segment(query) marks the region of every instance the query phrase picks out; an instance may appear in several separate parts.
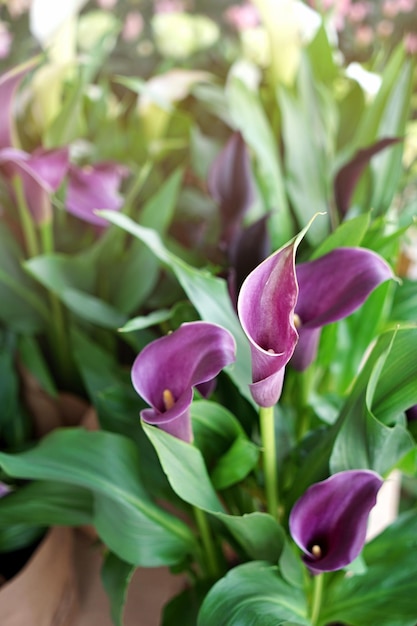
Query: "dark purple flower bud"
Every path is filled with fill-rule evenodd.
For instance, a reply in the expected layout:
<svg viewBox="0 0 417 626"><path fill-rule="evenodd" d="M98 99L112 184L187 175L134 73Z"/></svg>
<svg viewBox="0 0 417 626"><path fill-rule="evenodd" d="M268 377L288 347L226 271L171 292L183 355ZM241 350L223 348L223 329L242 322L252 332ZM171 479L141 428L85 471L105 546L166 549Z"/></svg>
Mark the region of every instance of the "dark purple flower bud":
<svg viewBox="0 0 417 626"><path fill-rule="evenodd" d="M326 480L311 485L295 504L291 512L289 522L290 532L294 540L304 553L303 560L313 574L341 569L349 564L360 554L366 539L368 516L376 501L377 494L383 483L382 477L370 470L348 470L335 474Z"/></svg>
<svg viewBox="0 0 417 626"><path fill-rule="evenodd" d="M414 405L407 410L406 411L406 415L407 421L411 422L413 421L417 421L417 404L415 405Z"/></svg>
<svg viewBox="0 0 417 626"><path fill-rule="evenodd" d="M232 240L241 223L243 216L250 207L254 199L254 188L251 171L248 151L240 133L236 132L231 137L224 148L215 159L210 170L207 183L210 194L219 206L222 232L220 237L223 244L228 243Z"/></svg>
<svg viewBox="0 0 417 626"><path fill-rule="evenodd" d="M400 138L391 138L387 137L379 140L375 143L368 147L357 151L353 158L340 169L337 174L334 181L334 193L336 205L341 216L345 216L350 206L353 193L363 171L370 161L373 156L382 150L400 141Z"/></svg>
<svg viewBox="0 0 417 626"><path fill-rule="evenodd" d="M208 322L198 321L183 324L175 331L168 335L154 341L146 346L137 357L132 368L132 383L138 394L152 407L141 411L141 418L146 422L157 426L176 437L188 442L193 440L190 413L194 387L212 380L224 367L235 360L235 341L230 332L220 326Z"/></svg>
<svg viewBox="0 0 417 626"><path fill-rule="evenodd" d="M110 223L93 212L102 209L119 210L123 204L123 198L119 193L119 189L122 179L128 175L128 169L123 165L111 162L103 162L81 167L71 165L69 170L66 203L66 208L68 212L89 223L102 227L107 227Z"/></svg>
<svg viewBox="0 0 417 626"><path fill-rule="evenodd" d="M229 259L228 286L231 299L236 307L238 294L243 283L248 274L267 257L270 253L271 246L269 234L267 228L267 221L270 215L265 215L250 225L239 232L231 243L227 250Z"/></svg>
<svg viewBox="0 0 417 626"><path fill-rule="evenodd" d="M24 195L29 209L35 222L39 224L46 222L51 219L51 194L58 189L63 180L68 169L69 162L68 151L67 147L49 150L40 149L31 154L12 147L0 149L0 172L10 185L16 176L22 180Z"/></svg>
<svg viewBox="0 0 417 626"><path fill-rule="evenodd" d="M14 145L15 143L13 135L13 116L12 112L14 97L16 91L20 83L27 73L33 68L37 61L32 60L27 63L21 65L3 74L0 78L0 109L1 113L0 124L0 149Z"/></svg>
<svg viewBox="0 0 417 626"><path fill-rule="evenodd" d="M297 329L299 334L299 340L292 359L291 364L300 371L306 368L316 356L321 327L348 316L362 305L372 291L381 283L393 277L392 270L380 256L367 248L337 248L319 259L296 265L296 273L299 289L298 301L295 308Z"/></svg>
<svg viewBox="0 0 417 626"><path fill-rule="evenodd" d="M285 367L294 352L298 337L294 322L294 310L297 302L298 288L295 271L295 258L296 242L293 242L270 256L251 272L243 283L239 295L237 308L242 327L249 340L252 359L252 382L250 389L255 402L261 407L272 407L278 400L281 394Z"/></svg>

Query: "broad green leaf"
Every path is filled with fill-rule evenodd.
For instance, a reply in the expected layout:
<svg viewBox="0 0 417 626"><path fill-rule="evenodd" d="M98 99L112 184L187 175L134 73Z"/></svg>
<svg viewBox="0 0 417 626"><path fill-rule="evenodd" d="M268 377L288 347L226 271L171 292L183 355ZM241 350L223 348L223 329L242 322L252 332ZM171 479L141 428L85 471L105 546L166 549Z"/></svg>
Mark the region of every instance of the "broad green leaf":
<svg viewBox="0 0 417 626"><path fill-rule="evenodd" d="M140 481L140 459L135 445L127 438L105 431L91 432L80 429L64 429L55 431L46 437L34 448L24 453L13 455L0 453L0 466L8 476L16 478L60 482L89 490L93 498L93 522L100 537L109 548L122 559L134 565L152 566L171 565L181 561L196 548L192 531L182 522L153 503Z"/></svg>
<svg viewBox="0 0 417 626"><path fill-rule="evenodd" d="M236 78L232 78L228 83L226 91L226 97L229 104L231 116L236 127L242 134L247 144L254 152L256 159L257 172L266 211L274 211L270 221L274 247L278 247L292 237L293 232L278 149L278 140L274 135L257 94L249 89L244 83Z"/></svg>
<svg viewBox="0 0 417 626"><path fill-rule="evenodd" d="M115 554L110 552L106 556L103 565L101 573L102 582L110 602L111 610L111 615L113 620L114 626L123 626L123 609L125 604L128 586L134 572L134 566L122 560Z"/></svg>
<svg viewBox="0 0 417 626"><path fill-rule="evenodd" d="M234 336L237 346L237 356L235 364L226 370L239 389L242 395L252 403L253 401L250 394L248 384L251 380L251 365L249 345L231 303L225 280L213 276L207 271L194 268L172 253L166 248L158 234L154 230L143 227L136 223L126 216L112 211L100 211L100 215L122 228L145 243L162 264L173 271L183 289L203 320L218 324L229 330Z"/></svg>
<svg viewBox="0 0 417 626"><path fill-rule="evenodd" d="M307 52L315 78L320 82L328 83L335 79L338 73L338 70L334 60L334 53L331 44L330 44L324 23L322 23L314 38L307 48Z"/></svg>
<svg viewBox="0 0 417 626"><path fill-rule="evenodd" d="M93 517L93 498L91 493L85 488L51 480L31 482L18 488L6 497L0 499L0 527L18 523L30 526L38 525L43 526L63 525L68 526L78 526L91 524Z"/></svg>
<svg viewBox="0 0 417 626"><path fill-rule="evenodd" d="M393 420L404 411L417 403L417 361L416 357L417 351L417 328L401 328L396 332L392 347L378 381L372 403L372 411L381 422L388 423Z"/></svg>
<svg viewBox="0 0 417 626"><path fill-rule="evenodd" d="M84 257L69 257L57 254L33 258L26 262L25 266L32 275L45 287L53 293L74 313L84 319L104 327L116 328L122 325L126 320L125 316L116 310L112 306L93 295L96 269L92 263L87 263Z"/></svg>
<svg viewBox="0 0 417 626"><path fill-rule="evenodd" d="M330 176L327 151L325 130L331 125L324 118L327 112L322 102L324 96L320 96L314 84L309 65L305 63L300 66L299 79L299 93L282 85L277 88L277 97L282 117L282 132L284 145L286 186L300 229L319 212L326 214L328 211L329 183ZM324 239L329 230L328 216L314 221L305 236L315 246Z"/></svg>
<svg viewBox="0 0 417 626"><path fill-rule="evenodd" d="M334 231L327 237L319 247L315 249L311 257L311 260L323 256L338 247L356 247L360 245L364 236L367 231L370 221L370 213L365 213L367 214L360 215L344 222Z"/></svg>
<svg viewBox="0 0 417 626"><path fill-rule="evenodd" d="M97 297L81 291L77 289L67 288L63 288L59 295L63 303L74 313L80 317L92 323L105 328L117 328L123 325L126 320L126 316L121 313L110 305Z"/></svg>
<svg viewBox="0 0 417 626"><path fill-rule="evenodd" d="M269 564L257 561L239 566L233 569L211 589L206 598L199 614L197 626L263 626L281 626L289 622L300 626L312 626L308 618L305 595L300 589L290 586L280 575L277 567L271 567Z"/></svg>
<svg viewBox="0 0 417 626"><path fill-rule="evenodd" d="M198 449L192 445L184 442L157 428L143 423L143 428L150 439L156 450L162 466L173 489L181 498L193 506L201 509L220 519L251 558L277 561L282 549L284 538L283 530L275 520L269 515L261 513L254 513L242 516L234 516L226 514L209 478L203 457Z"/></svg>
<svg viewBox="0 0 417 626"><path fill-rule="evenodd" d="M0 223L0 320L10 328L20 332L31 333L38 332L45 328L49 313L40 293L38 285L23 271L21 266L23 254L17 243L4 223Z"/></svg>
<svg viewBox="0 0 417 626"><path fill-rule="evenodd" d="M331 462L333 472L361 467L372 469L381 474L387 474L415 445L413 439L405 427L398 423L393 426L387 426L379 420L381 414L376 401L376 390L382 388L386 389L386 383L382 377L382 372L391 372L391 365L398 352L398 334L390 334L390 340L381 354L376 360L368 379L364 394L364 401L352 411L346 414L344 423L337 438L333 451ZM404 386L408 380L401 375L396 381L399 393L404 392ZM392 423L398 415L390 412L390 419L386 421ZM417 401L417 390L414 379L414 393ZM389 374L385 373L385 381L390 380Z"/></svg>
<svg viewBox="0 0 417 626"><path fill-rule="evenodd" d="M239 437L234 442L226 453L221 457L211 472L211 479L216 489L225 489L243 480L252 470L256 465L258 461L260 452L259 447L250 441L245 437Z"/></svg>
<svg viewBox="0 0 417 626"><path fill-rule="evenodd" d="M0 553L6 553L28 549L39 542L45 532L45 528L41 527L28 526L24 524L14 524L4 527L0 527ZM11 565L14 571L8 572L12 577L20 571L25 562L20 563L19 555L14 553ZM5 559L3 554L2 561L2 572L4 575L4 563ZM26 557L21 558L22 562L26 560Z"/></svg>
<svg viewBox="0 0 417 626"><path fill-rule="evenodd" d="M140 213L140 223L145 227L154 229L161 234L165 234L172 220L177 203L182 181L182 171L178 169L163 183L159 189L145 204Z"/></svg>
<svg viewBox="0 0 417 626"><path fill-rule="evenodd" d="M365 547L363 554L367 567L365 573L348 577L338 577L326 590L326 599L323 603L318 625L324 626L330 623L342 621L355 626L362 626L366 624L378 624L378 626L414 626L417 621L417 606L415 600L417 589L417 561L415 557L417 546L417 515L414 509L399 517L397 521Z"/></svg>
<svg viewBox="0 0 417 626"><path fill-rule="evenodd" d="M404 62L393 86L385 107L378 130L378 136L383 137L403 137L410 112L411 95L413 86L415 63L408 57ZM377 214L384 213L389 207L397 190L403 167L402 163L403 145L399 144L374 157L371 162L371 168L373 176L373 191L369 206L373 207Z"/></svg>
<svg viewBox="0 0 417 626"><path fill-rule="evenodd" d="M173 315L173 311L168 309L160 309L143 316L139 316L132 319L125 323L122 327L118 329L121 332L132 332L137 330L141 330L152 326L157 325L170 319Z"/></svg>
<svg viewBox="0 0 417 626"><path fill-rule="evenodd" d="M20 358L25 366L37 380L44 391L53 397L57 395L57 390L47 363L38 343L33 337L26 335L22 335L19 339L18 349Z"/></svg>
<svg viewBox="0 0 417 626"><path fill-rule="evenodd" d="M16 449L25 444L31 434L31 423L22 403L20 396L20 382L16 365L16 360L17 356L14 336L5 334L3 338L0 334L0 404L1 408L0 417L0 437L3 445L9 449Z"/></svg>

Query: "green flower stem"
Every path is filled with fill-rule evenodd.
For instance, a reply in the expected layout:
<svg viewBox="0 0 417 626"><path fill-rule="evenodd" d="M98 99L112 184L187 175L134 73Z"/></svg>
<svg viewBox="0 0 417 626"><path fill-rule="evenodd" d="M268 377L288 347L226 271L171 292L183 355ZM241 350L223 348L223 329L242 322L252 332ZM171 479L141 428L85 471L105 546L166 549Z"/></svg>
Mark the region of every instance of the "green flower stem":
<svg viewBox="0 0 417 626"><path fill-rule="evenodd" d="M205 512L201 509L193 506L195 518L201 538L205 553L207 569L208 573L211 578L220 578L220 569L218 561L217 554L207 517Z"/></svg>
<svg viewBox="0 0 417 626"><path fill-rule="evenodd" d="M311 412L309 406L309 401L314 375L314 369L311 364L305 371L298 373L297 380L298 411L297 432L297 437L298 441L301 441L305 434L309 431L310 427Z"/></svg>
<svg viewBox="0 0 417 626"><path fill-rule="evenodd" d="M49 336L51 349L55 356L60 373L64 383L70 383L72 378L72 369L70 357L70 349L64 312L62 305L56 294L49 290L48 293L52 318L52 323ZM54 250L53 224L51 219L39 225L40 236L42 245L42 252L45 254L52 254Z"/></svg>
<svg viewBox="0 0 417 626"><path fill-rule="evenodd" d="M314 576L313 581L313 594L312 599L311 622L312 626L314 626L317 624L320 612L322 601L323 592L324 574L319 574Z"/></svg>
<svg viewBox="0 0 417 626"><path fill-rule="evenodd" d="M259 413L261 438L263 449L263 462L264 476L267 504L267 510L276 520L278 517L278 475L276 457L275 435L274 412L274 407L260 407Z"/></svg>
<svg viewBox="0 0 417 626"><path fill-rule="evenodd" d="M14 176L12 180L12 186L14 190L22 229L26 247L26 250L28 257L35 257L39 255L39 249L34 222L25 198L22 179L18 176Z"/></svg>

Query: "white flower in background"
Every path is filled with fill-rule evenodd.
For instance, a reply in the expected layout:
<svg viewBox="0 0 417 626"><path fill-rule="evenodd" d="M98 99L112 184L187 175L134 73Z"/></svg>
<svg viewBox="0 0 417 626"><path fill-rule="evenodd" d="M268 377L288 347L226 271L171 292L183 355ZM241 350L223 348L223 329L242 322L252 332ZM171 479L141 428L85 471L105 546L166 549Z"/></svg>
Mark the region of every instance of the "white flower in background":
<svg viewBox="0 0 417 626"><path fill-rule="evenodd" d="M382 82L382 77L375 73L370 72L366 70L357 62L352 62L346 69L346 76L356 81L365 92L370 96L375 96L379 90Z"/></svg>
<svg viewBox="0 0 417 626"><path fill-rule="evenodd" d="M292 85L299 67L301 47L313 39L322 22L321 16L298 0L253 0L253 4L257 7L264 26L268 34L270 47L270 67L274 79L287 85Z"/></svg>
<svg viewBox="0 0 417 626"><path fill-rule="evenodd" d="M66 22L78 14L82 7L86 4L87 0L65 0L63 3L56 0L32 0L30 8L30 30L32 34L43 47L46 47Z"/></svg>
<svg viewBox="0 0 417 626"><path fill-rule="evenodd" d="M157 13L152 19L152 28L154 33L155 43L158 50L163 56L173 59L184 59L199 51L204 50L212 46L219 38L219 29L216 23L207 17L202 15L195 15L179 12L170 13Z"/></svg>

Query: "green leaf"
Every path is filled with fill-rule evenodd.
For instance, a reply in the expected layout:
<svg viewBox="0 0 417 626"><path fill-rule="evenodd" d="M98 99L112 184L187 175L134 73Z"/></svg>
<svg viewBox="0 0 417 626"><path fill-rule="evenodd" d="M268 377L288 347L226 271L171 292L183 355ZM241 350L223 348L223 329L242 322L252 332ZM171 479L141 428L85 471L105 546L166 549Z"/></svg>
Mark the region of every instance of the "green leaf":
<svg viewBox="0 0 417 626"><path fill-rule="evenodd" d="M112 211L99 211L100 215L133 235L145 243L162 264L173 271L185 292L203 320L218 324L229 330L234 337L237 345L237 356L235 364L225 369L239 389L243 396L253 403L249 390L248 384L251 380L251 364L249 344L244 334L232 305L225 280L213 276L207 271L194 268L172 253L165 247L157 232L139 225L123 214Z"/></svg>
<svg viewBox="0 0 417 626"><path fill-rule="evenodd" d="M124 315L107 303L94 296L72 288L63 288L59 294L62 302L75 314L84 319L99 326L106 328L117 328L121 326L125 323L126 319Z"/></svg>
<svg viewBox="0 0 417 626"><path fill-rule="evenodd" d="M345 415L345 421L336 440L331 460L332 472L349 469L360 468L367 468L372 469L383 475L389 473L415 445L413 439L405 427L400 424L388 427L377 419L380 414L375 404L376 389L380 388L382 372L386 370L392 358L392 353L398 337L390 333L391 340L376 360L370 373L364 394L361 399L361 403L365 400L361 407L355 406L353 411L349 412ZM397 378L397 383L402 390L403 380ZM417 399L417 388L414 392Z"/></svg>
<svg viewBox="0 0 417 626"><path fill-rule="evenodd" d="M203 458L199 450L192 445L180 440L161 430L143 423L143 428L150 439L156 450L162 466L173 489L184 501L209 513L221 520L251 558L277 561L282 549L284 538L283 530L275 520L269 515L261 513L254 513L242 516L227 515L210 481Z"/></svg>
<svg viewBox="0 0 417 626"><path fill-rule="evenodd" d="M18 455L0 454L0 464L4 472L11 477L68 483L89 490L94 498L93 521L99 535L106 545L122 559L132 564L147 566L172 565L183 560L195 547L195 539L190 529L183 523L154 504L146 492L139 479L140 471L140 461L136 447L130 439L108 432L91 432L80 429L64 429L55 431L46 437L34 448Z"/></svg>
<svg viewBox="0 0 417 626"><path fill-rule="evenodd" d="M0 223L0 298L1 302L0 313L0 320L10 328L20 332L38 332L44 329L48 318L48 310L44 303L40 294L38 285L22 269L21 264L23 255L17 243L4 223Z"/></svg>
<svg viewBox="0 0 417 626"><path fill-rule="evenodd" d="M211 586L211 582L203 581L199 581L194 585L186 589L171 600L164 606L161 624L161 626L172 626L176 624L183 626L196 626L198 613L201 605Z"/></svg>
<svg viewBox="0 0 417 626"><path fill-rule="evenodd" d="M26 335L22 335L19 339L18 349L21 360L24 365L38 381L43 390L53 397L57 396L57 390L46 361L38 343L33 337Z"/></svg>
<svg viewBox="0 0 417 626"><path fill-rule="evenodd" d="M183 176L182 170L177 169L161 186L157 192L148 200L142 209L140 215L140 223L145 227L154 229L161 234L165 234L171 223L177 203Z"/></svg>
<svg viewBox="0 0 417 626"><path fill-rule="evenodd" d="M382 116L378 131L379 137L402 137L405 132L406 126L410 113L411 94L413 85L415 64L411 58L406 58L393 85ZM371 169L373 177L373 192L369 205L375 209L376 214L385 212L389 207L398 188L403 167L402 162L403 146L401 143L374 157L371 162Z"/></svg>
<svg viewBox="0 0 417 626"><path fill-rule="evenodd" d="M260 101L258 94L248 88L243 82L236 78L232 78L227 85L226 96L229 104L231 117L237 128L242 134L247 144L253 151L256 157L257 172L266 211L274 210L271 221L273 243L276 248L290 239L293 232L278 149L278 142L269 123Z"/></svg>
<svg viewBox="0 0 417 626"><path fill-rule="evenodd" d="M87 489L60 482L40 480L32 482L16 489L5 497L0 499L0 527L18 523L29 525L50 526L54 525L77 526L91 524L93 517L93 499L91 494Z"/></svg>
<svg viewBox="0 0 417 626"><path fill-rule="evenodd" d="M417 403L417 361L416 357L417 351L417 328L399 328L395 335L391 350L383 368L376 387L372 403L372 411L379 420L388 424L404 411Z"/></svg>
<svg viewBox="0 0 417 626"><path fill-rule="evenodd" d="M259 458L260 450L254 443L243 437L239 437L233 443L227 452L218 461L211 473L211 479L215 488L221 490L231 486L243 480L252 470L257 464Z"/></svg>
<svg viewBox="0 0 417 626"><path fill-rule="evenodd" d="M132 577L135 568L129 563L122 560L116 555L111 552L107 554L103 564L101 574L103 585L109 599L111 608L111 614L114 626L123 626L123 610L126 599L128 586Z"/></svg>
<svg viewBox="0 0 417 626"><path fill-rule="evenodd" d="M324 119L324 109L312 77L310 67L305 63L300 67L299 78L299 94L281 84L276 91L282 117L282 129L285 159L286 187L300 228L304 227L309 220L318 212L327 214L330 180L330 174L328 164L328 155L322 137L327 129L328 125ZM323 217L314 222L306 235L307 239L314 245L318 245L325 237L329 230L329 219Z"/></svg>
<svg viewBox="0 0 417 626"><path fill-rule="evenodd" d="M192 403L191 411L193 430L196 447L201 451L206 463L207 467L213 467L223 455L227 453L231 446L239 439L245 438L249 441L240 423L234 415L222 405L216 402L204 400L197 400Z"/></svg>
<svg viewBox="0 0 417 626"><path fill-rule="evenodd" d="M207 596L200 611L197 626L263 626L282 626L289 621L299 626L310 626L311 624L307 617L306 599L302 591L291 586L283 580L279 573L278 568L262 562L253 562L234 568L214 586Z"/></svg>
<svg viewBox="0 0 417 626"><path fill-rule="evenodd" d="M344 222L324 240L322 244L315 249L311 257L311 260L321 257L338 247L356 247L360 245L368 229L370 221L370 213L365 213L367 214L360 215Z"/></svg>
<svg viewBox="0 0 417 626"><path fill-rule="evenodd" d="M378 626L414 626L417 621L417 606L415 600L417 589L417 560L415 556L417 548L417 512L413 510L400 516L397 521L365 547L363 554L367 567L363 574L349 577L338 577L326 590L326 600L323 604L318 624L324 626L330 623L342 621L353 626L362 626L366 624L378 624Z"/></svg>
<svg viewBox="0 0 417 626"><path fill-rule="evenodd" d="M120 328L118 330L123 333L127 332L131 332L148 328L152 326L157 325L170 319L174 313L174 310L164 309L153 311L147 315L141 316L133 318L127 322Z"/></svg>
<svg viewBox="0 0 417 626"><path fill-rule="evenodd" d="M32 275L45 287L53 293L74 313L84 319L104 327L116 328L122 325L126 320L125 316L116 310L112 306L93 295L96 269L93 263L88 263L82 256L70 257L58 254L38 257L26 261L25 266Z"/></svg>

